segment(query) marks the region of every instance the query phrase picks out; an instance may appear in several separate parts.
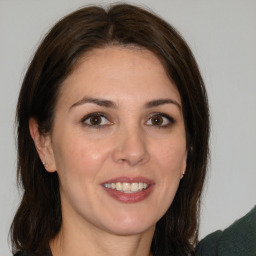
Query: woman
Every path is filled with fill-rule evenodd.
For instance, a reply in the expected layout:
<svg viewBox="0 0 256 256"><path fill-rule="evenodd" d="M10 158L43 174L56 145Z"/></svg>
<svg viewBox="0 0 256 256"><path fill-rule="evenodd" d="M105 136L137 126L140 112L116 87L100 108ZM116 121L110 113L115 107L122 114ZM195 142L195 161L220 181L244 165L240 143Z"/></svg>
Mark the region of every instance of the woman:
<svg viewBox="0 0 256 256"><path fill-rule="evenodd" d="M197 241L200 198L206 172L208 151L209 119L207 98L203 81L191 51L179 34L168 24L158 17L141 8L121 3L106 10L99 7L89 7L78 10L59 21L47 35L37 50L25 76L19 98L17 109L18 137L18 176L24 189L24 195L11 227L13 250L18 255L108 255L192 255Z"/></svg>

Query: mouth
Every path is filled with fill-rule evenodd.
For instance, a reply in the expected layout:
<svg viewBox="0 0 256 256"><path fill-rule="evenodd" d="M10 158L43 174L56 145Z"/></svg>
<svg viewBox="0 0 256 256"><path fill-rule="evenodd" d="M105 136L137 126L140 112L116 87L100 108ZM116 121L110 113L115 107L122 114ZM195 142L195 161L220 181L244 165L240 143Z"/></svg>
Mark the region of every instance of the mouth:
<svg viewBox="0 0 256 256"><path fill-rule="evenodd" d="M110 189L116 190L125 193L134 193L147 189L149 186L149 184L142 182L135 182L131 183L127 182L117 182L115 183L107 183L103 184L104 187Z"/></svg>
<svg viewBox="0 0 256 256"><path fill-rule="evenodd" d="M117 200L121 202L128 203L133 203L141 201L147 198L151 193L153 191L154 183L152 180L147 179L143 177L130 178L126 177L120 177L105 182L101 184L106 192L112 197Z"/></svg>

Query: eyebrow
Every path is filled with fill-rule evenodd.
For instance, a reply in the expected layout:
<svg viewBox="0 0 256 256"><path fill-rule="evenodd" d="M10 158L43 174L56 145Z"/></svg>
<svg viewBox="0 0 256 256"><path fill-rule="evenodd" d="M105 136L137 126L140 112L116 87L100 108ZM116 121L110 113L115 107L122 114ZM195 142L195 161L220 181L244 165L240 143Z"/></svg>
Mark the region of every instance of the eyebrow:
<svg viewBox="0 0 256 256"><path fill-rule="evenodd" d="M145 105L146 108L150 108L166 104L172 104L176 105L180 110L182 109L181 105L176 101L168 98L166 99L159 99L147 102Z"/></svg>
<svg viewBox="0 0 256 256"><path fill-rule="evenodd" d="M77 102L73 104L70 108L71 110L74 107L82 105L87 103L91 103L96 104L96 105L105 107L110 108L117 108L117 105L113 102L109 100L95 98L91 98L85 97L83 98Z"/></svg>
<svg viewBox="0 0 256 256"><path fill-rule="evenodd" d="M117 104L116 104L112 101L103 99L95 98L85 97L83 98L72 105L71 104L70 110L75 107L88 103L92 103L97 105L109 108L117 108ZM155 107L166 104L173 104L177 106L180 110L182 109L180 104L176 101L168 98L166 99L158 99L150 101L145 104L145 108L150 108Z"/></svg>

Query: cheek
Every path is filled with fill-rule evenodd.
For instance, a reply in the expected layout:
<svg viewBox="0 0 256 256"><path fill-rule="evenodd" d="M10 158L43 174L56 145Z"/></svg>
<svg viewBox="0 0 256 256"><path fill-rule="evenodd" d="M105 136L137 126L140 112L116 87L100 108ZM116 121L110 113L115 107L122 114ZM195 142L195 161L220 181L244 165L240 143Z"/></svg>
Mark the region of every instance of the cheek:
<svg viewBox="0 0 256 256"><path fill-rule="evenodd" d="M109 150L104 141L98 142L90 141L90 139L84 139L79 135L74 134L67 136L62 136L62 139L57 141L59 142L55 144L54 152L57 169L59 174L65 173L67 175L81 175L85 174L88 175L92 174L96 174L108 156Z"/></svg>
<svg viewBox="0 0 256 256"><path fill-rule="evenodd" d="M176 193L177 189L179 185L182 174L185 170L186 166L186 144L185 140L182 135L181 137L176 137L161 143L160 149L155 151L157 161L156 163L158 167L158 175L159 181L158 179L159 190L167 205L169 205L173 199Z"/></svg>
<svg viewBox="0 0 256 256"><path fill-rule="evenodd" d="M177 191L179 185L183 170L186 166L186 147L185 141L182 136L181 139L174 140L175 138L168 140L162 141L161 146L162 147L158 147L158 150L155 150L155 162L156 186L156 201L155 205L158 210L158 218L161 218L168 209L172 203Z"/></svg>
<svg viewBox="0 0 256 256"><path fill-rule="evenodd" d="M182 136L181 138L176 138L164 141L159 148L155 153L157 156L158 161L160 166L163 171L172 175L176 173L179 174L183 172L186 167L186 143Z"/></svg>
<svg viewBox="0 0 256 256"><path fill-rule="evenodd" d="M84 140L79 136L74 135L64 136L55 145L55 153L58 176L59 175L62 200L73 206L73 208L80 209L80 205L86 204L92 207L90 198L94 198L95 188L99 182L102 168L109 154L108 148L104 146L105 143L101 142L93 143L88 139Z"/></svg>

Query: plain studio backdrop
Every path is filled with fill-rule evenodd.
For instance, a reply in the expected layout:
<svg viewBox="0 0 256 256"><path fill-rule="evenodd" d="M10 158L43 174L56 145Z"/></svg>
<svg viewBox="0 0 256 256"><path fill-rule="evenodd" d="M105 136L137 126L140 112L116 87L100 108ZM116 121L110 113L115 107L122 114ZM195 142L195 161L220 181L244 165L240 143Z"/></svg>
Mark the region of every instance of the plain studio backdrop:
<svg viewBox="0 0 256 256"><path fill-rule="evenodd" d="M202 202L201 217L200 238L218 229L223 229L250 210L256 203L256 38L256 0L224 0L220 1L204 0L142 0L140 1L128 1L151 9L178 29L190 46L196 58L205 81L208 92L211 114L211 160ZM43 36L53 24L63 16L82 6L90 4L99 4L104 6L115 1L57 0L0 0L0 114L1 118L0 133L0 157L1 161L0 196L0 255L11 255L10 248L7 241L9 228L20 197L16 187L16 157L14 120L16 103L22 80L30 59Z"/></svg>

